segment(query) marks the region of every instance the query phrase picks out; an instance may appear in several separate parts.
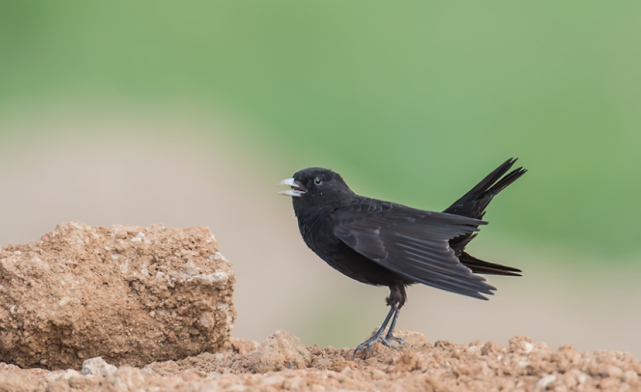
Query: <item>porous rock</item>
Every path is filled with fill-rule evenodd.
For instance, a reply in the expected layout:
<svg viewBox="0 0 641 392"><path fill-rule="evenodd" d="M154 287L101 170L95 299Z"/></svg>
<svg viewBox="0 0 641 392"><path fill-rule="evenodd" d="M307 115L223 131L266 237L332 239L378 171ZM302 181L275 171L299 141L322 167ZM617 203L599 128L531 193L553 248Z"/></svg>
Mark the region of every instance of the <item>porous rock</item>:
<svg viewBox="0 0 641 392"><path fill-rule="evenodd" d="M179 359L206 351L216 352L228 339L236 315L232 301L234 276L231 264L219 253L216 239L207 228L166 228L161 225L145 227L115 225L111 227L91 227L78 221L59 225L40 239L27 244L0 247L0 362L12 363L24 367L42 367L50 369L80 368L85 359L100 356L111 364L141 366L156 361Z"/></svg>
<svg viewBox="0 0 641 392"><path fill-rule="evenodd" d="M113 365L108 364L105 360L100 357L96 357L84 361L82 365L82 375L94 375L104 377L116 371L117 367Z"/></svg>
<svg viewBox="0 0 641 392"><path fill-rule="evenodd" d="M257 349L250 354L250 360L252 364L252 371L259 373L265 373L269 371L276 371L286 369L305 369L307 364L311 362L311 354L298 338L289 332L281 330L278 330L273 333L264 341L260 345Z"/></svg>

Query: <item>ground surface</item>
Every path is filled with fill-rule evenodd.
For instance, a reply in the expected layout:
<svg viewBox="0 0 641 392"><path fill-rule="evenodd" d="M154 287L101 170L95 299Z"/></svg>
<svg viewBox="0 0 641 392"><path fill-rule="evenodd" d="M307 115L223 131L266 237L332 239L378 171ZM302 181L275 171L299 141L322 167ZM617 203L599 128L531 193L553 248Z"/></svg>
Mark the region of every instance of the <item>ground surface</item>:
<svg viewBox="0 0 641 392"><path fill-rule="evenodd" d="M399 351L376 345L370 353L362 352L353 358L351 348L334 348L304 347L296 337L284 331L277 331L259 345L254 342L234 339L219 353L205 353L178 361L154 363L141 368L123 366L116 368L97 360L88 360L81 373L73 370L51 372L38 369L23 370L11 365L0 364L0 391L64 391L75 390L98 391L134 391L138 390L159 391L276 391L280 390L303 391L345 390L384 391L533 391L542 390L569 391L573 390L640 391L639 377L641 364L626 353L611 351L583 353L567 345L553 350L543 343L534 343L523 337L513 337L507 346L477 341L463 346L445 341L428 343L423 335L412 332L399 332L408 341Z"/></svg>

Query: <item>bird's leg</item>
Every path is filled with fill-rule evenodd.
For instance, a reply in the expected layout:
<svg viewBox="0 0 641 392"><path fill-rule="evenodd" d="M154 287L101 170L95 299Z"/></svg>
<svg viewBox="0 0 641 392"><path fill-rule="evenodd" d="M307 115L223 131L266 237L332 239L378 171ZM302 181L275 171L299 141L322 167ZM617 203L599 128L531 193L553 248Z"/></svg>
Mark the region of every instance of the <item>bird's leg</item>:
<svg viewBox="0 0 641 392"><path fill-rule="evenodd" d="M368 351L371 351L371 346L380 340L383 345L391 348L398 349L397 346L390 342L391 339L401 344L405 343L402 339L398 338L393 335L393 331L398 317L398 314L406 299L405 287L401 285L390 286L390 295L386 300L391 309L379 329L373 336L355 348L354 355L360 350L367 346ZM391 318L392 321L388 332L384 337L383 334Z"/></svg>
<svg viewBox="0 0 641 392"><path fill-rule="evenodd" d="M378 331L370 338L365 341L356 347L353 354L355 356L358 351L366 347L367 347L368 351L371 351L371 346L378 342L382 337L386 327L393 315L397 310L396 308L392 307L389 312ZM389 343L385 345L389 345Z"/></svg>
<svg viewBox="0 0 641 392"><path fill-rule="evenodd" d="M390 345L392 344L388 341L391 340L395 341L401 344L406 344L404 340L393 335L393 333L398 316L400 312L400 308L397 302L397 305L396 303L397 308L388 331L388 332L383 340L384 344L387 339L387 344L385 345Z"/></svg>
<svg viewBox="0 0 641 392"><path fill-rule="evenodd" d="M398 348L389 341L391 340L395 341L404 345L405 341L401 339L394 336L393 333L400 311L400 309L404 304L407 298L404 285L399 284L390 286L390 295L387 300L388 305L395 309L395 312L387 334L382 340L383 344L389 347Z"/></svg>

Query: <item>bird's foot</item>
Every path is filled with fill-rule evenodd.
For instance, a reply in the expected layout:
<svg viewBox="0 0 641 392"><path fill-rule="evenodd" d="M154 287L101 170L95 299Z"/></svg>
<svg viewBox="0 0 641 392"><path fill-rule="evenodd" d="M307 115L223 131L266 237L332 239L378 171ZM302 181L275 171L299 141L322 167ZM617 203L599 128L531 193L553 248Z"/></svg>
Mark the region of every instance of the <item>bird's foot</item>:
<svg viewBox="0 0 641 392"><path fill-rule="evenodd" d="M369 352L371 352L371 348L380 338L381 340L381 336L377 334L373 336L357 346L353 353L353 356L355 356L357 352L365 348L366 347Z"/></svg>
<svg viewBox="0 0 641 392"><path fill-rule="evenodd" d="M356 347L353 354L355 356L357 352L365 348L371 353L371 347L376 343L380 341L384 346L392 348L398 351L399 347L392 343L390 340L396 341L401 345L405 344L404 340L394 336L392 332L390 332L386 335L384 337L382 331L380 331Z"/></svg>
<svg viewBox="0 0 641 392"><path fill-rule="evenodd" d="M399 347L392 343L390 341L387 336L381 339L381 342L384 346L392 348L398 351ZM394 340L393 338L392 340Z"/></svg>
<svg viewBox="0 0 641 392"><path fill-rule="evenodd" d="M406 343L404 340L393 335L392 331L391 331L385 336L384 340L387 340L388 342L386 343L390 344L389 341L390 340L392 340L400 344L400 345L404 345ZM393 346L396 348L399 348L395 346Z"/></svg>

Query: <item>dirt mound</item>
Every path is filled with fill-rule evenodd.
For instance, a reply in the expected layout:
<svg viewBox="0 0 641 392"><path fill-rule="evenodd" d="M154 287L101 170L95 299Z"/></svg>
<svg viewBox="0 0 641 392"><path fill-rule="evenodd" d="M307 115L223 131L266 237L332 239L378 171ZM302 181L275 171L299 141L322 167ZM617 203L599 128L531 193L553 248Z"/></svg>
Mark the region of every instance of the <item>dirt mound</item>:
<svg viewBox="0 0 641 392"><path fill-rule="evenodd" d="M44 390L60 392L75 389L90 391L131 391L138 390L169 391L207 391L214 390L237 391L314 391L337 390L394 391L489 391L510 390L533 391L547 390L562 391L641 391L639 380L641 364L628 354L612 351L581 353L567 345L553 351L543 343L533 343L526 337L511 338L509 346L478 342L462 345L442 341L427 343L423 335L413 332L398 332L408 342L398 351L377 344L370 353L362 352L354 359L351 348L334 348L304 347L296 337L284 331L277 331L260 345L253 342L233 339L225 344L224 350L215 354L207 353L177 361L153 363L141 369L125 366L119 368L111 367L98 358L86 361L82 374L74 370L51 372L33 369L23 370L11 365L0 365L0 391Z"/></svg>
<svg viewBox="0 0 641 392"><path fill-rule="evenodd" d="M228 338L236 315L232 302L234 275L231 265L218 251L217 241L207 228L166 228L161 225L145 227L115 225L109 228L88 226L77 221L60 225L37 241L22 245L10 245L0 249L0 361L16 364L22 367L41 367L51 369L80 368L84 359L101 356L111 363L141 366L159 360L178 359L208 351L217 351Z"/></svg>

